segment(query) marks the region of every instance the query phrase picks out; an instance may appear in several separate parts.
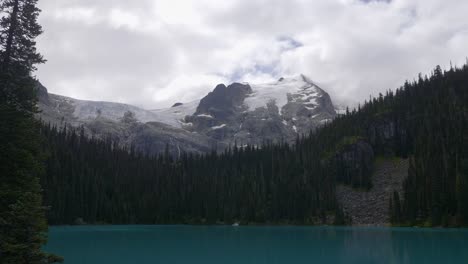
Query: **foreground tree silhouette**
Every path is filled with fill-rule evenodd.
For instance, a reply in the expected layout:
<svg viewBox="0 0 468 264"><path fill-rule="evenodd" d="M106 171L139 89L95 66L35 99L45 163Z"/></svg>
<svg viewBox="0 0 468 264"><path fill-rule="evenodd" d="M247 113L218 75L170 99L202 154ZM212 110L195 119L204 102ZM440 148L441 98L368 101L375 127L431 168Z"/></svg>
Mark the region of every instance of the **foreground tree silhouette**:
<svg viewBox="0 0 468 264"><path fill-rule="evenodd" d="M33 116L36 112L35 80L32 76L36 64L45 62L42 57L36 50L35 38L42 33L41 26L36 22L40 11L36 6L37 0L0 0L0 63L0 199L0 263L6 264L11 263L19 264L24 263L48 263L60 260L56 257L42 252L41 247L46 241L47 224L42 204L41 189L38 178L43 171L40 148L39 125Z"/></svg>

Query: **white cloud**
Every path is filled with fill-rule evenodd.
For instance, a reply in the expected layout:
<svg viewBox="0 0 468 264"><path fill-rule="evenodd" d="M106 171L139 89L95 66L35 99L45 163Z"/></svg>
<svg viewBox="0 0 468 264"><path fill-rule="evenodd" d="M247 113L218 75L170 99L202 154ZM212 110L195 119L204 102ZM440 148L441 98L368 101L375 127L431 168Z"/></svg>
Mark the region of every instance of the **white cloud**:
<svg viewBox="0 0 468 264"><path fill-rule="evenodd" d="M59 20L74 21L91 25L95 24L99 22L99 20L97 16L96 11L94 8L86 7L69 7L67 8L62 8L56 9L54 15L56 20Z"/></svg>
<svg viewBox="0 0 468 264"><path fill-rule="evenodd" d="M118 28L121 27L127 27L130 29L134 30L141 26L141 22L139 18L136 14L123 10L115 8L113 8L110 13L109 19L111 24Z"/></svg>
<svg viewBox="0 0 468 264"><path fill-rule="evenodd" d="M189 101L203 96L220 82L242 81L257 82L276 79L283 75L306 74L328 91L336 101L360 101L391 88L396 88L407 79L412 79L420 72L427 73L436 65L448 66L451 61L459 66L466 61L468 41L468 2L452 0L400 0L386 1L338 0L228 0L224 1L210 0L137 0L133 1L115 0L69 0L65 1L43 0L38 3L43 10L40 21L46 33L39 39L39 48L49 62L39 68L37 75L51 92L87 99L117 101L135 104L148 108L158 108L171 105L177 101Z"/></svg>
<svg viewBox="0 0 468 264"><path fill-rule="evenodd" d="M154 91L153 95L153 99L156 103L163 102L188 102L200 98L200 94L206 94L212 90L213 83L224 83L229 82L229 80L218 75L211 75L207 74L201 75L191 75L181 74L176 77L169 82L164 88L149 88L149 90Z"/></svg>

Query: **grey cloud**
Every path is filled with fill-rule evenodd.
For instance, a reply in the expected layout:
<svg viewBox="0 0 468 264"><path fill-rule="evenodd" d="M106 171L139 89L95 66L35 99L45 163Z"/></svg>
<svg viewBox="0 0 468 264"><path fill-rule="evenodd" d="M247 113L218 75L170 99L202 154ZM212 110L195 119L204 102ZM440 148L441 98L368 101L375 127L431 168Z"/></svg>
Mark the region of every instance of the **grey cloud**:
<svg viewBox="0 0 468 264"><path fill-rule="evenodd" d="M294 0L226 0L221 8L219 1L209 0L192 1L178 0L167 1L145 0L134 1L114 0L69 0L65 1L43 0L39 2L43 12L40 20L46 32L39 40L39 48L49 61L36 74L52 92L89 99L122 101L150 108L169 106L176 101L195 99L202 96L220 81L244 81L274 79L284 75L303 73L308 74L339 101L360 101L391 88L395 88L406 80L416 77L419 72L429 72L437 63L447 67L450 61L459 65L465 62L468 39L468 22L465 18L468 6L464 1L412 0L374 1L366 0L318 0L314 1ZM166 16L161 16L161 3L171 12Z"/></svg>

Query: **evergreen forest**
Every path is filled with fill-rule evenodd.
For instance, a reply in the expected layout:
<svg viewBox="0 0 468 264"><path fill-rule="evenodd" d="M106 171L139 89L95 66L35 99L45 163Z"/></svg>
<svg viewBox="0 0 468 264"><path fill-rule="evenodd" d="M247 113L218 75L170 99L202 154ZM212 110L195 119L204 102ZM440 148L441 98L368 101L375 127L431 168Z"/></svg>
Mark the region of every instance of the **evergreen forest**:
<svg viewBox="0 0 468 264"><path fill-rule="evenodd" d="M233 145L221 153L214 152L202 155L185 153L175 158L168 153L156 156L146 156L131 149L124 149L114 142L86 137L83 129L58 128L45 124L40 131L44 138L43 151L47 153L46 172L42 180L45 205L49 206L48 217L51 224L68 224L76 222L118 224L192 223L209 224L222 223L319 224L328 223L343 224L349 221L335 197L336 184L347 184L362 190L372 188L373 159L378 156L409 158L410 164L403 194L395 193L389 206L393 225L468 226L468 65L444 71L438 65L430 76L422 76L385 95L380 94L315 131L298 138L294 144L265 142L261 147ZM354 155L351 159L343 154L360 146L371 146L371 163L365 161L367 154Z"/></svg>

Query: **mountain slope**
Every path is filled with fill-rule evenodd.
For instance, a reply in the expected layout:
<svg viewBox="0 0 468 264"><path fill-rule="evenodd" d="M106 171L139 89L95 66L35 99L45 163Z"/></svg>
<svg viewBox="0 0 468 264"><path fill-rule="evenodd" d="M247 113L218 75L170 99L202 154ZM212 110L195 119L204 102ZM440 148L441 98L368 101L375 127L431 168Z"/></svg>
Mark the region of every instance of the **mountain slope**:
<svg viewBox="0 0 468 264"><path fill-rule="evenodd" d="M55 126L62 127L66 125L74 127L83 127L84 131L87 135L103 139L110 139L126 147L132 147L147 154L156 154L164 152L167 144L170 153L178 156L182 152L204 153L218 148L217 142L201 134L195 133L157 121L165 121L161 116L151 112L134 106L117 103L105 102L85 101L48 93L46 88L39 84L38 88L39 94L39 101L38 105L41 112L39 116L45 123L49 123ZM124 114L132 113L129 118L125 119Z"/></svg>
<svg viewBox="0 0 468 264"><path fill-rule="evenodd" d="M161 109L151 110L156 116L154 121L156 121L170 125L175 127L182 128L187 125L184 120L186 116L194 114L201 100L196 100L191 102L185 103L177 103L173 105L173 106L169 108L165 108Z"/></svg>
<svg viewBox="0 0 468 264"><path fill-rule="evenodd" d="M147 153L159 153L165 150L164 144L168 144L172 153L179 153L183 151L206 152L213 149L220 150L236 142L242 145L250 144L259 145L267 141L277 142L282 140L293 142L298 135L308 133L337 116L329 95L304 75L289 78L282 78L276 82L265 84L244 84L234 83L228 86L221 84L202 99L183 104L179 102L170 108L151 110L146 110L130 105L118 103L80 100L48 93L46 88L39 84L39 107L42 111L40 117L46 122L61 126L67 124L75 127L83 126L88 134L103 138L108 136L126 146L133 145ZM136 125L130 126L123 123L124 114L129 114Z"/></svg>
<svg viewBox="0 0 468 264"><path fill-rule="evenodd" d="M328 94L303 75L290 78L281 78L276 82L256 85L235 83L228 86L219 85L208 95L202 99L194 114L185 118L186 122L191 125L192 131L197 131L227 144L232 144L236 142L242 145L247 144L259 145L266 141L279 141L284 140L291 142L300 134L305 134L331 120L337 115Z"/></svg>

